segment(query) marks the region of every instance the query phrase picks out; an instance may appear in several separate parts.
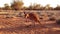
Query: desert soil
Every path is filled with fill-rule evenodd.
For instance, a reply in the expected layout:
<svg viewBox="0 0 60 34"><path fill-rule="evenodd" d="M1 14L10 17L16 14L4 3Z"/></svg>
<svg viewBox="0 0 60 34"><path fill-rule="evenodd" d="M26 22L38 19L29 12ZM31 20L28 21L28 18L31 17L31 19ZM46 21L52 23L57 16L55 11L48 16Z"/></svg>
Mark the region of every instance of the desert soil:
<svg viewBox="0 0 60 34"><path fill-rule="evenodd" d="M19 17L17 18L0 18L0 34L60 34L60 26L56 24L49 24L47 25L48 24L43 24L43 26L42 26L37 22L35 22L31 20L25 18ZM44 21L43 23L45 23ZM50 21L49 20L49 22L50 22Z"/></svg>

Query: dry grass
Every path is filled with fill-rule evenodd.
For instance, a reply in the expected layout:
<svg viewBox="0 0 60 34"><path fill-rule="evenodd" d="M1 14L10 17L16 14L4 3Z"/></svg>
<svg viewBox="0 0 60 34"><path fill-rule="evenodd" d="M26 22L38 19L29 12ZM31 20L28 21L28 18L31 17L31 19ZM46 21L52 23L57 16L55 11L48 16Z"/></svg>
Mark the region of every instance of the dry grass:
<svg viewBox="0 0 60 34"><path fill-rule="evenodd" d="M44 20L41 20L40 19L40 24L41 22L43 26L41 26L38 22L32 21L32 20L21 17L15 18L17 17L13 18L5 18L1 17L0 20L0 34L60 34L60 26L55 24L54 25L55 21L48 21L48 19L49 18L46 18L47 19L46 21L45 19L45 17L48 17L47 16L47 15L42 18L44 18L44 19ZM44 15L45 15L45 14L44 13ZM48 25L47 26L47 24L48 24Z"/></svg>
<svg viewBox="0 0 60 34"><path fill-rule="evenodd" d="M45 27L41 27L41 26L36 24L34 25L35 22L30 21L32 20L27 19L27 22L25 18L23 20L20 16L20 18L6 18L2 19L1 17L0 24L0 34L49 34L51 33L49 32L53 32L51 34L53 33L55 34L58 33L60 34L58 31L60 31L58 29L54 28Z"/></svg>

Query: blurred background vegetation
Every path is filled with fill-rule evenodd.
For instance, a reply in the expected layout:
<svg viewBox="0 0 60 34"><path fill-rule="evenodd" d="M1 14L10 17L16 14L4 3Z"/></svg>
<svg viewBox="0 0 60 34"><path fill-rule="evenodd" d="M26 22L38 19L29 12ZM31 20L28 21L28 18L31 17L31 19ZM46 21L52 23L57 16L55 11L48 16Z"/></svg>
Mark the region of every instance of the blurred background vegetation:
<svg viewBox="0 0 60 34"><path fill-rule="evenodd" d="M34 3L33 6L31 2L31 5L29 7L25 6L23 6L24 4L25 3L21 0L14 0L13 3L12 2L10 7L8 3L7 5L7 3L3 5L6 6L1 8L0 6L0 9L9 10L60 10L60 6L58 4L57 7L53 8L54 7L50 7L50 4L47 4L47 5L43 7L43 5Z"/></svg>

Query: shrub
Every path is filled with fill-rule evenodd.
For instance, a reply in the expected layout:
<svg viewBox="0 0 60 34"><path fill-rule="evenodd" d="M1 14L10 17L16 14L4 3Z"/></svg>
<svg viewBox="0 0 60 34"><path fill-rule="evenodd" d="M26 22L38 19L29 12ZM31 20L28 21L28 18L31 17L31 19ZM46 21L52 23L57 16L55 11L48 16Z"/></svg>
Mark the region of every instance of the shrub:
<svg viewBox="0 0 60 34"><path fill-rule="evenodd" d="M24 3L21 1L17 1L19 0L15 1L11 4L12 9L18 10L22 9Z"/></svg>
<svg viewBox="0 0 60 34"><path fill-rule="evenodd" d="M12 9L8 4L4 4L5 8L4 6L4 10L11 10Z"/></svg>

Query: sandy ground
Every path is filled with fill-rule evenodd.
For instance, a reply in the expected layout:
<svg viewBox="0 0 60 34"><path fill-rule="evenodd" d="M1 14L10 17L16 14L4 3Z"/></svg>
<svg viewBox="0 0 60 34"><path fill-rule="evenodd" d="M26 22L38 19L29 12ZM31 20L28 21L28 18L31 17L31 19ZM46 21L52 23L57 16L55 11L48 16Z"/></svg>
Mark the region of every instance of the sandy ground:
<svg viewBox="0 0 60 34"><path fill-rule="evenodd" d="M55 24L50 24L46 25L48 24L43 24L43 26L42 26L37 22L35 22L31 20L24 18L21 17L17 18L0 18L0 34L60 34L60 26ZM44 21L43 23L45 23ZM50 21L49 20L49 22L50 22Z"/></svg>

